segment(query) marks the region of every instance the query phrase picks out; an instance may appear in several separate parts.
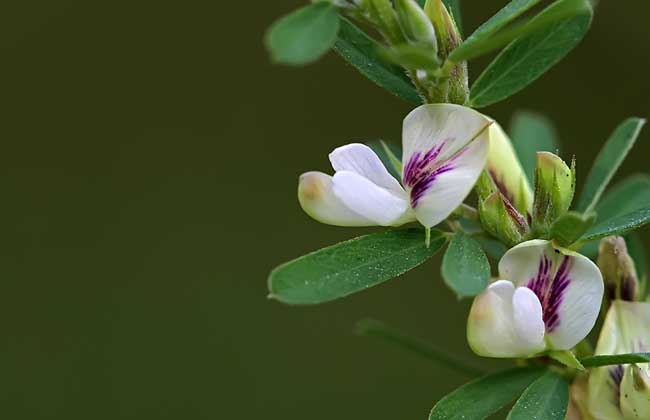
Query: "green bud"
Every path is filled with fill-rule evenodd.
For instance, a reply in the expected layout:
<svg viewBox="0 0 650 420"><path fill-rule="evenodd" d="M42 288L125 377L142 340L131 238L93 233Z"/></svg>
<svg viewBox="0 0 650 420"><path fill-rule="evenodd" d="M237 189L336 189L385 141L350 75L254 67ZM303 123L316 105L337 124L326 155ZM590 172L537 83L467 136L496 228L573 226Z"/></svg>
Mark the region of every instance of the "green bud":
<svg viewBox="0 0 650 420"><path fill-rule="evenodd" d="M610 299L617 299L631 301L636 301L638 298L638 286L639 282L634 262L627 252L627 247L624 238L615 236L602 239L600 243L597 263L603 275L606 289L606 297Z"/></svg>
<svg viewBox="0 0 650 420"><path fill-rule="evenodd" d="M535 174L535 190L533 214L533 229L542 236L547 234L554 221L565 214L568 210L572 202L575 189L575 161L572 162L572 166L570 169L563 160L554 154L549 152L537 152L537 166Z"/></svg>
<svg viewBox="0 0 650 420"><path fill-rule="evenodd" d="M500 192L496 191L491 194L485 199L479 201L479 214L482 226L488 233L497 238L509 246L513 246L524 241L528 234L529 228L525 217L520 214Z"/></svg>
<svg viewBox="0 0 650 420"><path fill-rule="evenodd" d="M360 4L370 21L375 24L377 28L388 42L394 45L398 45L404 43L405 39L399 24L396 13L391 4L390 0L365 0Z"/></svg>
<svg viewBox="0 0 650 420"><path fill-rule="evenodd" d="M440 59L444 61L451 52L455 48L462 43L462 37L454 19L441 0L427 0L424 7L424 11L429 17L433 24L437 38ZM451 70L449 79L447 96L448 102L462 105L466 103L469 97L469 93L467 61L454 64Z"/></svg>
<svg viewBox="0 0 650 420"><path fill-rule="evenodd" d="M395 8L397 12L398 21L403 32L410 41L415 43L427 45L431 47L432 55L437 55L437 42L436 35L433 24L423 10L415 0L394 0Z"/></svg>

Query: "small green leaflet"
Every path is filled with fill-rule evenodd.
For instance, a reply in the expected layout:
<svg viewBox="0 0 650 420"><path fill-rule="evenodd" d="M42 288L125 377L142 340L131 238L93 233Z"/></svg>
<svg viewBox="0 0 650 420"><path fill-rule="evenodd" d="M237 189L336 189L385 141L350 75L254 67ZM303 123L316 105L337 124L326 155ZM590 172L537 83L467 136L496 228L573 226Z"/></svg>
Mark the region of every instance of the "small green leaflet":
<svg viewBox="0 0 650 420"><path fill-rule="evenodd" d="M400 275L418 266L434 255L444 244L446 240L440 231L432 231L430 248L425 247L425 234L423 229L403 229L366 235L319 250L279 266L271 272L268 282L271 297L287 304L317 304L337 299L368 288Z"/></svg>
<svg viewBox="0 0 650 420"><path fill-rule="evenodd" d="M548 356L562 364L569 367L576 369L581 370L581 371L585 369L584 367L576 357L570 350L564 350L562 351L552 351L548 353Z"/></svg>
<svg viewBox="0 0 650 420"><path fill-rule="evenodd" d="M517 398L530 384L544 373L543 369L529 368L515 368L480 378L461 387L446 396L435 405L430 414L429 420L454 420L483 419L494 413Z"/></svg>
<svg viewBox="0 0 650 420"><path fill-rule="evenodd" d="M412 337L394 329L377 320L369 319L358 321L356 330L359 335L370 336L379 338L389 343L411 352L419 356L457 371L467 376L472 377L483 375L484 373L481 369L471 366L449 353L419 339Z"/></svg>
<svg viewBox="0 0 650 420"><path fill-rule="evenodd" d="M511 122L510 131L513 146L528 178L530 185L534 185L534 176L536 165L536 153L539 151L545 151L557 154L559 147L559 143L554 125L548 118L540 114L529 111L519 111L515 113Z"/></svg>
<svg viewBox="0 0 650 420"><path fill-rule="evenodd" d="M366 77L382 88L408 102L421 104L422 100L404 70L388 62L379 53L381 46L347 19L340 17L340 28L337 41L334 45L334 50Z"/></svg>
<svg viewBox="0 0 650 420"><path fill-rule="evenodd" d="M602 366L613 365L637 363L646 363L650 362L650 353L629 353L631 354L608 355L600 355L587 357L580 360L583 366L587 368L590 368Z"/></svg>
<svg viewBox="0 0 650 420"><path fill-rule="evenodd" d="M318 2L301 8L278 20L270 27L265 36L265 43L274 62L292 65L304 65L315 61L327 52L335 43L339 29L339 18L337 8L329 2Z"/></svg>
<svg viewBox="0 0 650 420"><path fill-rule="evenodd" d="M460 298L470 296L475 296L482 292L487 286L490 275L490 267L489 262L480 244L472 238L461 232L459 232L454 235L444 256L441 269L443 278L445 282Z"/></svg>
<svg viewBox="0 0 650 420"><path fill-rule="evenodd" d="M588 214L583 214L571 211L565 214L555 221L551 228L551 237L557 241L560 246L568 247L582 237L587 230L592 226L596 218L596 214L592 213Z"/></svg>
<svg viewBox="0 0 650 420"><path fill-rule="evenodd" d="M629 118L617 127L599 153L590 171L584 188L577 207L578 211L589 211L595 208L602 194L636 141L642 128L645 123L645 119L635 118Z"/></svg>
<svg viewBox="0 0 650 420"><path fill-rule="evenodd" d="M464 44L471 44L486 39L510 23L541 0L513 0L509 3L493 16L480 26L465 40Z"/></svg>
<svg viewBox="0 0 650 420"><path fill-rule="evenodd" d="M555 22L552 26L542 25L533 32L516 39L510 44L496 57L479 77L471 88L470 101L472 106L479 108L501 101L519 91L538 78L557 63L577 45L587 32L591 23L593 11L589 0L559 0L548 7L527 24L536 25L535 21L544 21L566 8L576 8L573 13Z"/></svg>
<svg viewBox="0 0 650 420"><path fill-rule="evenodd" d="M596 208L598 222L605 221L627 214L644 207L650 207L650 176L643 174L637 174L625 179L607 192L599 203Z"/></svg>
<svg viewBox="0 0 650 420"><path fill-rule="evenodd" d="M646 207L627 214L625 215L616 217L598 224L590 229L581 240L583 242L593 241L594 240L613 235L621 235L636 229L646 224L650 221L650 208Z"/></svg>
<svg viewBox="0 0 650 420"><path fill-rule="evenodd" d="M526 389L508 415L507 420L529 420L533 419L556 420L564 420L567 412L569 396L569 384L566 379L553 372L549 371L534 382Z"/></svg>

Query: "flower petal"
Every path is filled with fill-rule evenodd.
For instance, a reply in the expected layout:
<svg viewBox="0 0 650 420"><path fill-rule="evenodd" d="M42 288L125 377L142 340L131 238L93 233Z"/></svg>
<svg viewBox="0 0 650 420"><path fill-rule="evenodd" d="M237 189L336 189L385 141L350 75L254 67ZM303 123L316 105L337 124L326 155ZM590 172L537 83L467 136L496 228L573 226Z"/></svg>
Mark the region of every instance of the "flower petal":
<svg viewBox="0 0 650 420"><path fill-rule="evenodd" d="M333 191L343 204L354 212L382 226L398 226L414 220L406 198L379 186L363 176L355 172L344 170L337 172L333 178Z"/></svg>
<svg viewBox="0 0 650 420"><path fill-rule="evenodd" d="M428 160L440 162L444 162L464 147L491 122L489 118L470 108L458 105L448 104L429 104L420 106L414 110L405 118L403 128L403 152L404 174L406 174L408 164L417 152L422 157L428 154ZM489 133L485 130L478 138L487 138Z"/></svg>
<svg viewBox="0 0 650 420"><path fill-rule="evenodd" d="M615 300L611 305L606 316L595 351L596 355L607 355L650 351L650 303L634 302ZM622 417L621 410L621 398L624 376L628 374L625 366L620 365L595 368L590 371L588 386L588 407L594 419L603 420ZM646 370L648 365L644 364Z"/></svg>
<svg viewBox="0 0 650 420"><path fill-rule="evenodd" d="M510 281L500 280L490 285L482 294L476 297L472 305L468 321L467 333L468 343L475 353L482 356L506 358L515 357L527 357L535 355L544 349L543 328L543 323L541 315L541 305L534 294L525 288L516 288Z"/></svg>
<svg viewBox="0 0 650 420"><path fill-rule="evenodd" d="M376 154L371 148L363 144L353 143L335 149L329 156L330 161L335 171L349 171L354 172L366 178L379 186L399 194L404 192L404 190L398 181L392 176Z"/></svg>
<svg viewBox="0 0 650 420"><path fill-rule="evenodd" d="M332 186L332 177L326 174L319 172L309 172L300 176L298 191L298 198L302 208L309 216L322 223L338 226L374 226L376 223L356 213L345 206L337 196L333 193Z"/></svg>
<svg viewBox="0 0 650 420"><path fill-rule="evenodd" d="M426 227L435 226L447 218L465 199L471 191L483 169L487 160L488 142L485 137L474 141L462 149L447 161L429 173L411 183L407 187L410 193L410 203L419 222Z"/></svg>
<svg viewBox="0 0 650 420"><path fill-rule="evenodd" d="M597 266L588 258L566 249L554 248L550 242L541 240L533 240L518 245L507 252L499 263L499 272L502 277L507 278L519 286L527 286L537 295L542 304L544 321L546 328L546 338L552 349L559 350L567 350L572 348L588 334L595 324L600 308L604 287L601 273Z"/></svg>

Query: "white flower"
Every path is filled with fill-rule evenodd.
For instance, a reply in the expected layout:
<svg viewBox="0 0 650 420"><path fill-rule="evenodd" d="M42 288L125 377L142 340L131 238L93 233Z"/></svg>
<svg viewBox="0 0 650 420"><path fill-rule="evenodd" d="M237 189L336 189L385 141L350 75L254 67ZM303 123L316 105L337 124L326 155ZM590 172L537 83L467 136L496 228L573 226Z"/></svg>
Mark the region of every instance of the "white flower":
<svg viewBox="0 0 650 420"><path fill-rule="evenodd" d="M449 104L431 104L418 107L405 118L403 128L403 159L402 184L389 173L379 158L369 147L362 144L351 144L335 149L329 157L335 172L334 177L318 172L307 172L300 177L298 196L302 207L312 218L327 224L342 226L397 226L417 220L427 228L433 227L446 219L463 201L471 191L486 163L490 133L487 129L492 122L489 118L467 107Z"/></svg>
<svg viewBox="0 0 650 420"><path fill-rule="evenodd" d="M591 370L588 381L587 396L587 407L591 418L598 420L623 419L650 419L650 364L645 364L618 365L601 367ZM596 355L609 355L639 352L650 352L650 303L633 302L614 300L608 312L595 351Z"/></svg>
<svg viewBox="0 0 650 420"><path fill-rule="evenodd" d="M475 353L489 357L530 357L547 350L567 350L572 348L586 336L594 326L600 308L604 287L601 274L597 266L586 257L568 250L554 247L551 242L543 240L533 240L516 245L504 255L499 264L499 273L502 279L493 283L480 295L474 301L469 315L467 331L468 342Z"/></svg>

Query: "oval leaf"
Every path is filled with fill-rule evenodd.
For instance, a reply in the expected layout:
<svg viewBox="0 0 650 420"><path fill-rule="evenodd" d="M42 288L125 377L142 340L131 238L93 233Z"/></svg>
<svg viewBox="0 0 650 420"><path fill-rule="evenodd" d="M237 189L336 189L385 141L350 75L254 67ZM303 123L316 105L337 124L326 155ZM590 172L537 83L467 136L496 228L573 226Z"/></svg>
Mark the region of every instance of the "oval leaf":
<svg viewBox="0 0 650 420"><path fill-rule="evenodd" d="M337 299L368 288L400 275L416 267L434 255L444 245L445 239L439 231L432 231L430 247L426 248L424 231L420 229L407 229L370 234L319 250L282 265L271 272L269 279L270 297L289 304L316 304Z"/></svg>
<svg viewBox="0 0 650 420"><path fill-rule="evenodd" d="M274 62L292 65L303 65L315 61L328 51L335 44L339 27L338 11L333 4L326 2L319 2L299 9L275 22L269 29L264 40Z"/></svg>
<svg viewBox="0 0 650 420"><path fill-rule="evenodd" d="M551 228L551 237L556 240L559 245L567 247L575 242L584 235L585 232L593 225L596 216L594 213L584 214L571 211L565 214L555 221Z"/></svg>
<svg viewBox="0 0 650 420"><path fill-rule="evenodd" d="M482 292L487 286L490 275L490 267L489 262L481 246L477 241L461 232L457 232L453 237L443 259L442 268L442 275L445 282L459 297L470 296L475 296Z"/></svg>
<svg viewBox="0 0 650 420"><path fill-rule="evenodd" d="M581 240L583 242L591 241L613 235L621 235L636 229L646 224L650 221L650 208L643 208L622 216L619 216L604 222L598 224L589 230Z"/></svg>
<svg viewBox="0 0 650 420"><path fill-rule="evenodd" d="M529 386L511 410L507 418L509 420L528 420L533 419L556 420L564 420L567 413L569 392L569 384L565 379L553 372L548 372Z"/></svg>
<svg viewBox="0 0 650 420"><path fill-rule="evenodd" d="M535 21L544 20L549 20L549 16L556 14L559 10L572 5L571 3L580 3L573 14L560 19L551 26L543 25L533 32L516 39L499 54L479 77L472 87L470 97L471 104L475 107L483 107L500 101L519 91L538 78L558 62L579 43L588 30L592 19L593 12L589 0L561 0L552 4L527 24L536 27Z"/></svg>
<svg viewBox="0 0 650 420"><path fill-rule="evenodd" d="M544 371L540 369L530 368L515 368L486 376L471 382L459 388L439 401L433 408L429 420L451 420L482 419L494 413L517 398L531 383L542 375Z"/></svg>
<svg viewBox="0 0 650 420"><path fill-rule="evenodd" d="M528 111L519 111L514 115L511 123L510 132L513 146L531 185L534 185L534 176L536 165L538 151L543 151L556 153L559 148L559 143L554 125L549 119L540 114Z"/></svg>
<svg viewBox="0 0 650 420"><path fill-rule="evenodd" d="M650 362L650 353L629 353L631 354L609 355L601 355L582 358L580 361L584 367L588 368L612 365L639 363L646 363Z"/></svg>
<svg viewBox="0 0 650 420"><path fill-rule="evenodd" d="M341 18L338 38L333 49L342 57L351 64L362 74L382 88L406 101L418 104L423 102L404 70L390 63L380 55L380 45L347 19Z"/></svg>
<svg viewBox="0 0 650 420"><path fill-rule="evenodd" d="M638 118L629 118L617 127L605 144L599 153L589 173L577 207L578 211L593 210L597 204L602 194L636 141L641 129L645 123L645 120Z"/></svg>

